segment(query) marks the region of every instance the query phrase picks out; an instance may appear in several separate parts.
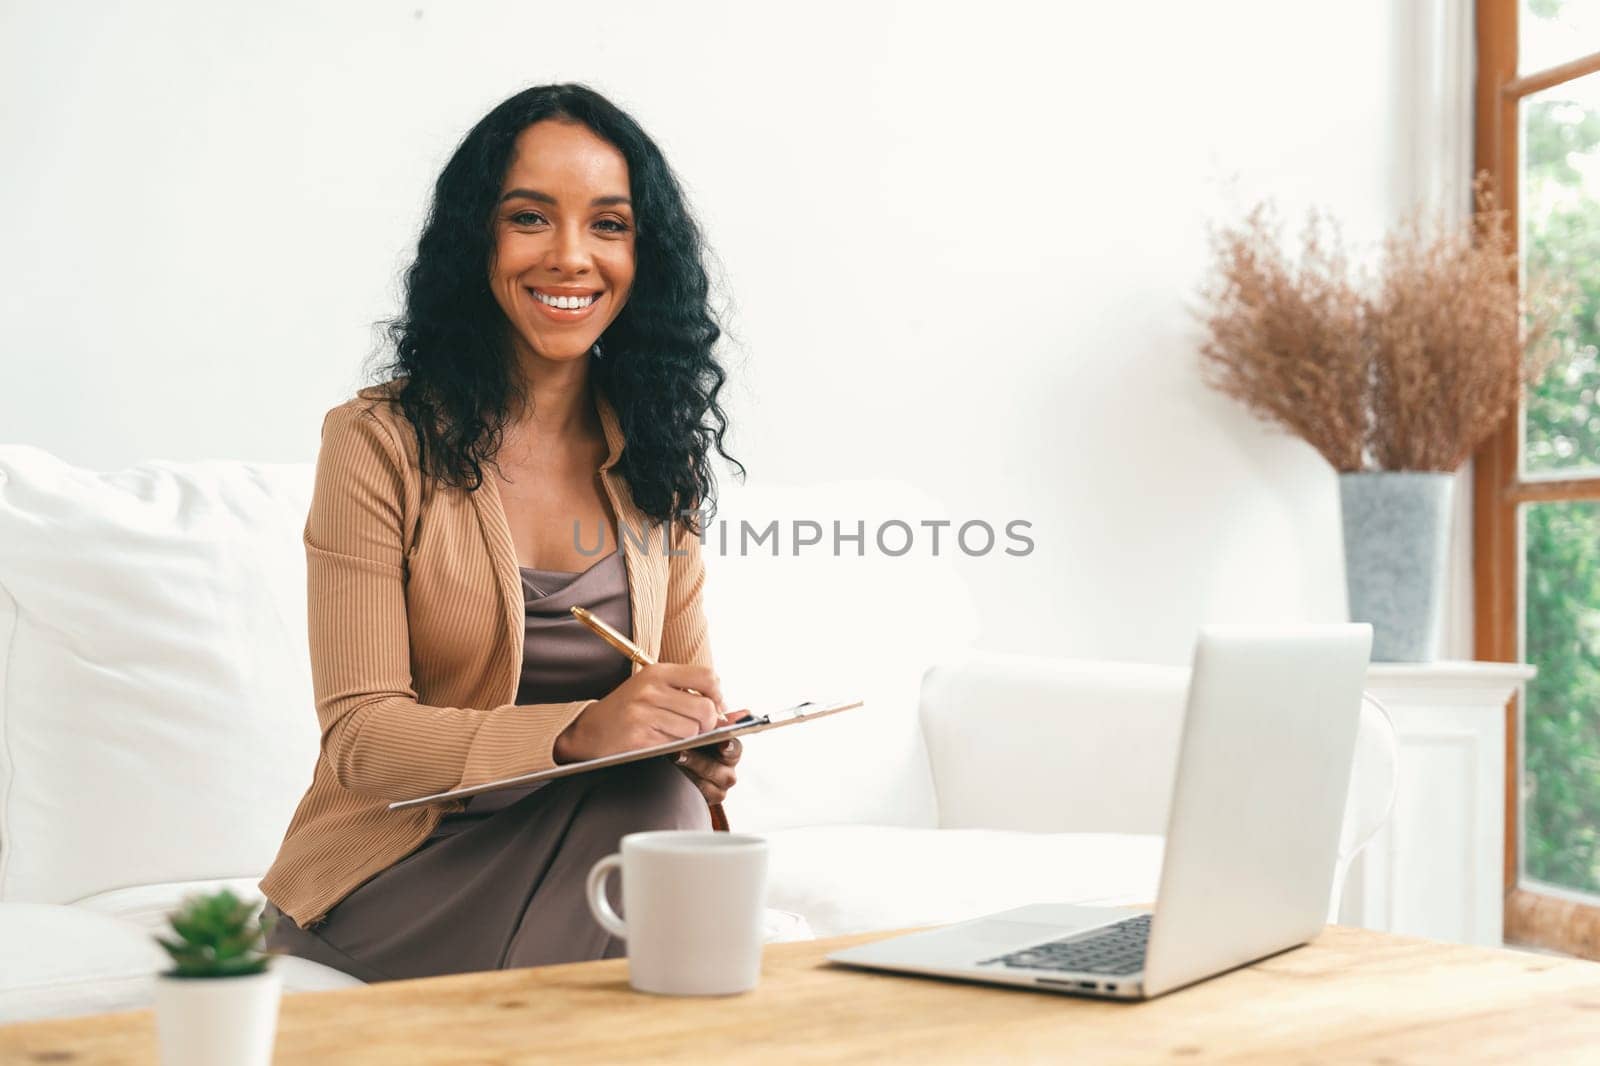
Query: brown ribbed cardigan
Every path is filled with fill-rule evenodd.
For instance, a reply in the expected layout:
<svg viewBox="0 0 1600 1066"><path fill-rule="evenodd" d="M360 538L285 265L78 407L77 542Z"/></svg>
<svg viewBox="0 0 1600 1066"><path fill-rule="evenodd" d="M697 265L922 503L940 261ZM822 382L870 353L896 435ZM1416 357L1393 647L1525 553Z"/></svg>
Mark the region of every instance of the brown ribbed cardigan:
<svg viewBox="0 0 1600 1066"><path fill-rule="evenodd" d="M487 471L479 489L470 492L421 477L414 429L398 409L383 401L404 379L361 390L325 415L312 499L303 535L307 558L309 651L322 746L309 784L260 888L267 898L305 929L347 894L421 845L446 812L464 807L460 800L390 811L391 801L552 767L554 740L593 700L553 704L515 705L526 632L519 566L495 480ZM597 472L615 511L628 576L635 642L664 662L712 664L701 598L704 574L699 538L674 522L669 552L661 528L635 508L624 478L610 473L625 444L616 413L596 389L595 398L610 453Z"/></svg>

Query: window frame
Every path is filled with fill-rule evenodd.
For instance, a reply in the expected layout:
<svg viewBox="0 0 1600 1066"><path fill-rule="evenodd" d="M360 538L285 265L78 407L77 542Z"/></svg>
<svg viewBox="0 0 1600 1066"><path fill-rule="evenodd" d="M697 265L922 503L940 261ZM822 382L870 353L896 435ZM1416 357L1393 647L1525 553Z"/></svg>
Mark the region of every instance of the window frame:
<svg viewBox="0 0 1600 1066"><path fill-rule="evenodd" d="M1522 606L1518 590L1521 566L1518 512L1522 503L1600 499L1600 474L1586 478L1524 478L1521 473L1522 419L1516 412L1502 423L1473 458L1475 654L1481 660L1518 662L1522 654ZM1474 110L1474 172L1489 171L1502 206L1508 211L1513 243L1521 255L1519 196L1520 101L1528 96L1600 70L1600 52L1524 75L1518 71L1520 0L1476 0L1476 62ZM1504 936L1506 942L1553 949L1600 960L1600 902L1545 886L1525 886L1521 879L1521 751L1519 700L1514 697L1506 709Z"/></svg>

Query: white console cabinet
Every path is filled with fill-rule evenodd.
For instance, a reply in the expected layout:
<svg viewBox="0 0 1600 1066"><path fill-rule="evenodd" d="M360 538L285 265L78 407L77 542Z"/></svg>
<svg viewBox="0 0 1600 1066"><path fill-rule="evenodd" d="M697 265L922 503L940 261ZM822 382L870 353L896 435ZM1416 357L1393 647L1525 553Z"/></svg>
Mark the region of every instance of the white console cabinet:
<svg viewBox="0 0 1600 1066"><path fill-rule="evenodd" d="M1439 662L1424 664L1374 664L1369 670L1367 690L1387 706L1394 718L1399 740L1399 785L1392 818L1351 867L1340 908L1340 920L1346 924L1461 943L1497 946L1502 944L1505 766L1505 708L1509 699L1536 671L1528 665L1474 662Z"/></svg>

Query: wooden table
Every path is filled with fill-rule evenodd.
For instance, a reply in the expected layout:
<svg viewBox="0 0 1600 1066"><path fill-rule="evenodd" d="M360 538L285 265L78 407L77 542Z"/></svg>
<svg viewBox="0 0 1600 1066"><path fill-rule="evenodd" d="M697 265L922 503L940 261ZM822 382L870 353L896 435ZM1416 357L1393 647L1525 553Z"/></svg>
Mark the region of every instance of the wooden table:
<svg viewBox="0 0 1600 1066"><path fill-rule="evenodd" d="M635 993L627 986L624 960L461 975L283 997L275 1063L356 1066L437 1063L459 1066L563 1062L737 1063L750 1062L1168 1062L1417 1064L1600 1062L1600 963L1428 941L1334 926L1309 945L1150 1002L1128 1004L850 970L824 962L827 951L889 935L884 933L772 945L765 952L762 985L744 996L708 999L668 998ZM0 1064L156 1064L154 1014L139 1011L0 1027Z"/></svg>

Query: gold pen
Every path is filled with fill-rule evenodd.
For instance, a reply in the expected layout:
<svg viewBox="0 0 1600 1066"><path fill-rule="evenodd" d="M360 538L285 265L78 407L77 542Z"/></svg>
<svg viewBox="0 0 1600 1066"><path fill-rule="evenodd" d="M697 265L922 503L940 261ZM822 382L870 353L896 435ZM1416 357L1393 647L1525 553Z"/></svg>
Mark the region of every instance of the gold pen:
<svg viewBox="0 0 1600 1066"><path fill-rule="evenodd" d="M608 624L581 606L574 606L569 609L575 617L618 651L635 663L642 666L655 665L656 660L633 642ZM728 824L721 803L709 804L713 830L728 831ZM726 725L726 718L719 710L717 721ZM704 695L693 689L684 689L694 695ZM679 763L684 761L680 752Z"/></svg>
<svg viewBox="0 0 1600 1066"><path fill-rule="evenodd" d="M657 661L628 638L586 609L580 606L574 606L570 608L572 614L614 648L635 663L642 666L655 665ZM717 719L721 724L726 722L726 717L719 710ZM691 688L683 690L695 695L704 695Z"/></svg>
<svg viewBox="0 0 1600 1066"><path fill-rule="evenodd" d="M574 606L570 609L572 614L618 651L638 665L655 665L656 660L615 629L586 609L580 606Z"/></svg>

